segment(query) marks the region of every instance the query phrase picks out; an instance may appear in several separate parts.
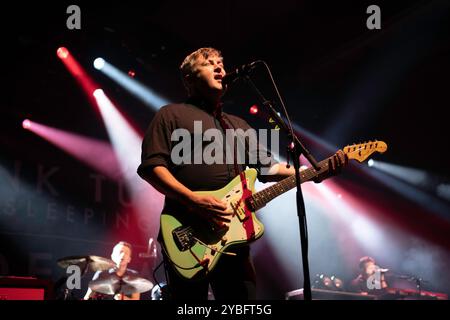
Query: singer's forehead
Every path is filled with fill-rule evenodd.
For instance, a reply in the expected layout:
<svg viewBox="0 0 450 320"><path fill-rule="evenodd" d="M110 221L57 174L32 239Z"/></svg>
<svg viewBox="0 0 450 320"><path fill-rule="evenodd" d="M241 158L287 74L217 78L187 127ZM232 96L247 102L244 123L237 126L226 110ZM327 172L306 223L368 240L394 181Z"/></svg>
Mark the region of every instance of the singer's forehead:
<svg viewBox="0 0 450 320"><path fill-rule="evenodd" d="M223 57L219 55L216 53L211 53L206 57L205 57L202 55L199 56L196 60L197 63L202 63L206 61L216 61L222 63L223 63Z"/></svg>

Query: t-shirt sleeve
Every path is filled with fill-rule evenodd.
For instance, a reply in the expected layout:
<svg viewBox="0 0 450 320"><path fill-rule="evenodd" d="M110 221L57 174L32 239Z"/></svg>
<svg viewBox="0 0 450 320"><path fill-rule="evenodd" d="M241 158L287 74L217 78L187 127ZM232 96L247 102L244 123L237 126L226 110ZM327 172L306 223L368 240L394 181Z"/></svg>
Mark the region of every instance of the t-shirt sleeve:
<svg viewBox="0 0 450 320"><path fill-rule="evenodd" d="M173 119L168 112L166 108L162 108L156 113L145 134L142 145L141 163L137 171L139 175L143 178L146 176L146 172L149 168L157 166L164 166L170 169L171 163L170 156L172 147L171 138L173 123Z"/></svg>

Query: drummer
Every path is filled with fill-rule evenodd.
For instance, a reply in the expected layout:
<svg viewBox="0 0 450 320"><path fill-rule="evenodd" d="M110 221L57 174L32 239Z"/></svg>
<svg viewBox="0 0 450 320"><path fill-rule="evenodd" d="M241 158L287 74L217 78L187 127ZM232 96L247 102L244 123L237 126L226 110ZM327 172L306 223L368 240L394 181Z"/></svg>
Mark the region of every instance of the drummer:
<svg viewBox="0 0 450 320"><path fill-rule="evenodd" d="M107 278L115 273L118 277L122 277L126 275L131 275L136 276L137 272L133 270L126 268L131 261L132 253L132 247L130 243L123 241L121 241L115 245L112 252L111 257L112 261L117 265L115 267L105 271L97 271L94 275L92 280L96 280L100 279ZM134 293L129 296L119 293L112 296L107 295L100 293L94 292L89 287L84 297L85 300L94 299L104 299L125 300L140 300L140 293Z"/></svg>

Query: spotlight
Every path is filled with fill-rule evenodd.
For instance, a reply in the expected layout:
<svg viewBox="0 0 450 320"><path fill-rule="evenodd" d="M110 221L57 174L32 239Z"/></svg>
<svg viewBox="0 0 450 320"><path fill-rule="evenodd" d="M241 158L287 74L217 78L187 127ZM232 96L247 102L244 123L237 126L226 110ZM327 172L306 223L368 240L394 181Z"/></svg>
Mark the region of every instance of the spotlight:
<svg viewBox="0 0 450 320"><path fill-rule="evenodd" d="M316 274L316 276L314 282L313 288L322 289L332 289L333 285L333 282L331 278L324 274Z"/></svg>
<svg viewBox="0 0 450 320"><path fill-rule="evenodd" d="M450 200L450 184L440 184L436 187L436 191L438 195L439 196L448 200Z"/></svg>
<svg viewBox="0 0 450 320"><path fill-rule="evenodd" d="M64 47L61 47L57 49L57 56L61 59L66 59L68 57L69 53L68 49Z"/></svg>
<svg viewBox="0 0 450 320"><path fill-rule="evenodd" d="M252 105L249 110L250 114L254 114L253 115L257 114L259 110L258 109L257 105Z"/></svg>
<svg viewBox="0 0 450 320"><path fill-rule="evenodd" d="M156 111L162 106L166 105L168 102L167 100L158 95L149 88L145 86L134 78L137 72L133 69L129 69L128 71L124 72L120 70L110 63L101 58L97 58L94 62L94 66L107 76L123 87L146 104Z"/></svg>
<svg viewBox="0 0 450 320"><path fill-rule="evenodd" d="M27 130L31 128L31 121L27 119L25 119L24 121L23 119L22 126L23 128Z"/></svg>
<svg viewBox="0 0 450 320"><path fill-rule="evenodd" d="M95 89L93 93L93 95L95 98L99 98L100 96L104 95L104 93L102 89Z"/></svg>
<svg viewBox="0 0 450 320"><path fill-rule="evenodd" d="M104 66L105 64L105 60L102 58L96 58L94 61L93 66L94 64L94 66L97 70L101 70Z"/></svg>
<svg viewBox="0 0 450 320"><path fill-rule="evenodd" d="M322 276L323 285L327 288L332 288L333 284L332 280L328 276L324 276L323 278Z"/></svg>
<svg viewBox="0 0 450 320"><path fill-rule="evenodd" d="M316 274L315 280L314 281L313 288L320 289L325 289L329 290L338 291L343 290L343 281L335 276L334 274L330 277L324 274Z"/></svg>
<svg viewBox="0 0 450 320"><path fill-rule="evenodd" d="M336 290L343 290L343 281L335 276L334 275L330 278L333 282L334 286Z"/></svg>
<svg viewBox="0 0 450 320"><path fill-rule="evenodd" d="M374 160L373 159L369 159L368 162L368 166L371 167L374 165Z"/></svg>

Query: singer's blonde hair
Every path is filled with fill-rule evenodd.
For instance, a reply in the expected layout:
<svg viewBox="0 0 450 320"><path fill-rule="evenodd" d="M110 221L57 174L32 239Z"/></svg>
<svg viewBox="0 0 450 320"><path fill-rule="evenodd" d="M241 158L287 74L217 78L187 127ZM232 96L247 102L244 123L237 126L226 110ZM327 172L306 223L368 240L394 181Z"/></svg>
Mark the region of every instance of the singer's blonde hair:
<svg viewBox="0 0 450 320"><path fill-rule="evenodd" d="M187 80L191 75L195 73L195 64L200 56L206 59L211 56L217 56L222 59L223 59L221 51L211 47L204 47L200 48L186 56L179 68L181 73L183 84L188 92L189 94L190 89Z"/></svg>

